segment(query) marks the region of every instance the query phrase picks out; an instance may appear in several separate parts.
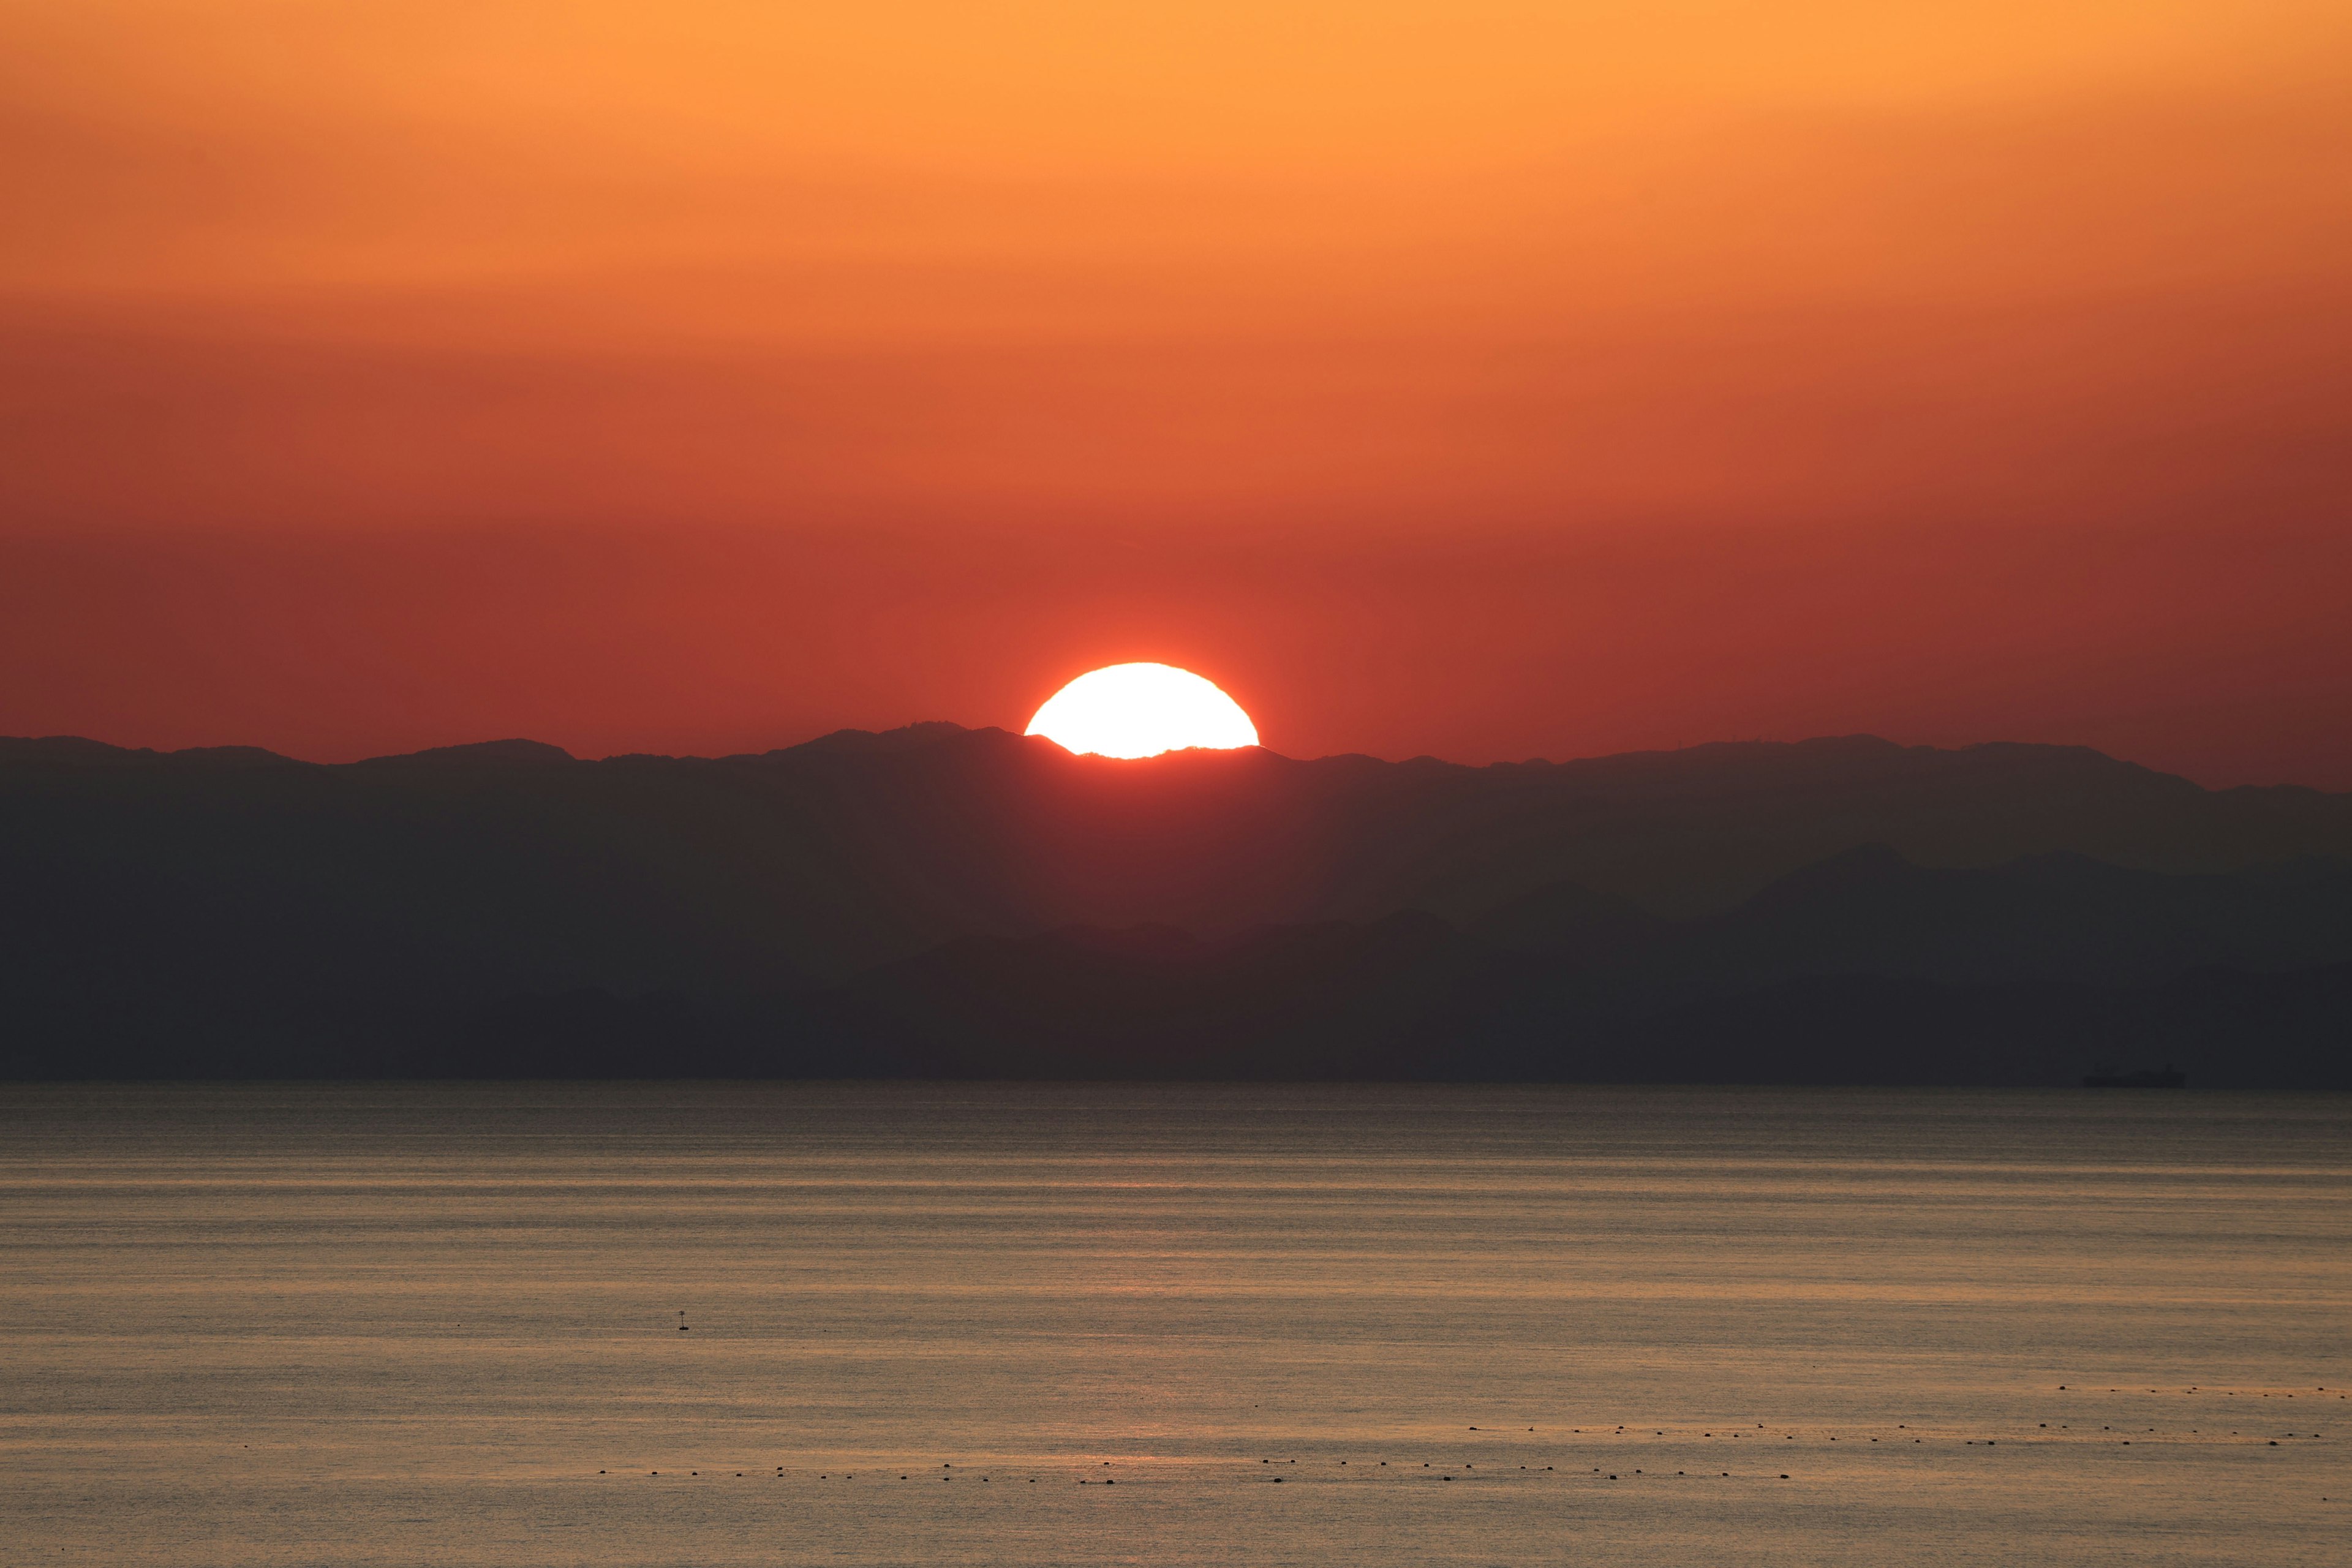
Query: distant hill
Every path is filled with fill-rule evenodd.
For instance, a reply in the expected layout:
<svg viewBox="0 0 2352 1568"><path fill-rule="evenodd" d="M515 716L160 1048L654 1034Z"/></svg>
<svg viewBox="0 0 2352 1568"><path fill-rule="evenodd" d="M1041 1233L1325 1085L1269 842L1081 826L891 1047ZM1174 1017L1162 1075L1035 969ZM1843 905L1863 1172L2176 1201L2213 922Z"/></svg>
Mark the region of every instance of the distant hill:
<svg viewBox="0 0 2352 1568"><path fill-rule="evenodd" d="M2313 860L2224 875L2168 877L2053 856L1981 871L1934 871L1867 849L1796 873L1727 914L1675 923L1631 911L1619 931L1580 923L1561 946L1499 948L1429 914L1401 913L1372 923L1280 927L1208 942L1159 929L968 939L875 971L813 999L794 1031L838 1059L866 1058L880 1070L946 1075L1470 1079L1474 1079L2070 1085L2104 1061L2179 1062L2208 1087L2352 1088L2352 864Z"/></svg>
<svg viewBox="0 0 2352 1568"><path fill-rule="evenodd" d="M997 731L929 724L727 759L576 758L519 740L324 767L235 747L159 754L67 739L0 742L0 1071L18 1075L677 1071L1615 1077L1717 1072L1801 1080L1927 1071L1927 1081L2060 1081L2084 1070L2061 1019L2111 1035L2094 1052L2137 1063L2158 1037L2116 1013L2192 984L2202 1000L2148 1016L2274 1015L2326 1035L2329 967L2352 960L2352 797L2290 788L2214 791L2080 749L2004 745L1938 751L1859 737L1478 768L1343 756L1303 763L1257 750L1114 763ZM2050 1037L2029 1064L1961 1060L1964 1016L1984 1040ZM1857 1058L1829 1038L1827 1021L1875 1041ZM2312 1082L2326 1051L2271 1074Z"/></svg>

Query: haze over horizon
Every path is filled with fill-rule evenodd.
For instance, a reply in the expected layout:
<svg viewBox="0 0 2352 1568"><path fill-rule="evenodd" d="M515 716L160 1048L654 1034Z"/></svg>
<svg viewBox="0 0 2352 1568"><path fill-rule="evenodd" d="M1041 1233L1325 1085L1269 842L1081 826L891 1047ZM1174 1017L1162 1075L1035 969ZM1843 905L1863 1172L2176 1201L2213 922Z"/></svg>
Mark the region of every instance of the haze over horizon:
<svg viewBox="0 0 2352 1568"><path fill-rule="evenodd" d="M1082 669L1152 659L1211 674L1292 753L1578 756L1761 734L2080 742L2210 783L2352 784L2352 649L2339 625L2352 560L2352 22L2310 0L1994 3L1893 13L1841 0L1617 5L1209 4L1171 11L1037 0L978 12L926 0L865 5L341 5L99 0L0 13L0 175L13 195L0 260L0 730L166 747L231 741L343 759L511 733L585 752L720 752L933 712L1012 725Z"/></svg>

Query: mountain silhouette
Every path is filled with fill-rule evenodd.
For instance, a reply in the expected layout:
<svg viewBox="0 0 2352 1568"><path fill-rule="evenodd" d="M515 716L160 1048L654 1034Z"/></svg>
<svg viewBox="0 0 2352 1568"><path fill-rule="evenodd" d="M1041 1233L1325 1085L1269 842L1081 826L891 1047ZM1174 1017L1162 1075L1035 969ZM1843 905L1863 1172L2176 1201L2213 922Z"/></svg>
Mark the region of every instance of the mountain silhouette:
<svg viewBox="0 0 2352 1568"><path fill-rule="evenodd" d="M2221 1055L2234 1019L2272 1018L2274 1049L2248 1024L2242 1080L2334 1082L2346 1029L2336 968L2352 958L2352 798L2296 788L2212 790L2077 748L1998 744L1945 751L1857 737L1481 767L1343 756L1303 763L1255 748L1112 762L999 731L927 723L880 734L849 731L760 756L583 760L522 740L319 766L240 747L157 754L64 738L0 742L0 1070L16 1076L691 1073L1299 1077L1721 1077L1794 1081L2072 1082L2095 1057Z"/></svg>
<svg viewBox="0 0 2352 1568"><path fill-rule="evenodd" d="M2169 877L2049 856L1982 871L1931 871L1870 847L1795 873L1726 915L1674 922L1632 911L1614 930L1580 920L1559 947L1494 945L1431 914L1405 912L1370 923L1274 928L1210 942L1152 927L1124 933L1077 928L1024 939L971 938L879 969L821 995L801 1028L881 1070L945 1076L1083 1076L2072 1084L2099 1058L2137 1052L2187 1063L2211 1086L2352 1087L2352 863L2312 860L2226 875Z"/></svg>

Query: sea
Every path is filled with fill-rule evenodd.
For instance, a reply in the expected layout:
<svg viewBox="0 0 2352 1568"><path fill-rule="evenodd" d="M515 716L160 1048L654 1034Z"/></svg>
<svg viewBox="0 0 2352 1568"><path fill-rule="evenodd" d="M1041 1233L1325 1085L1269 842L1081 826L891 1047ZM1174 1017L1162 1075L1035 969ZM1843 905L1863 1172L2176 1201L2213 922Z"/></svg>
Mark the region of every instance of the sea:
<svg viewBox="0 0 2352 1568"><path fill-rule="evenodd" d="M2014 1092L1384 1086L641 1085L0 1086L0 1564L2345 1564L2352 1550L2352 1099L2147 1090Z"/></svg>

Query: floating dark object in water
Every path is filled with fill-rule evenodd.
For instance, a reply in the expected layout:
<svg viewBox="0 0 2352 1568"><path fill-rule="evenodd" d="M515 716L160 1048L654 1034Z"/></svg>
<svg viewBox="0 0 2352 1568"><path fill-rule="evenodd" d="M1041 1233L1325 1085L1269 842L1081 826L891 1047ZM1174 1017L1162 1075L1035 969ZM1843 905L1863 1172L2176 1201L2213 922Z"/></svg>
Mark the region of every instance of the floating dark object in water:
<svg viewBox="0 0 2352 1568"><path fill-rule="evenodd" d="M678 1314L680 1321L678 1327L678 1331L683 1332L689 1331L689 1326L686 1321L686 1314L682 1310Z"/></svg>
<svg viewBox="0 0 2352 1568"><path fill-rule="evenodd" d="M2128 1071L2122 1071L2102 1065L2082 1079L2082 1087L2096 1089L2180 1089L2186 1086L2186 1073L2168 1063L2160 1069L2143 1068Z"/></svg>

